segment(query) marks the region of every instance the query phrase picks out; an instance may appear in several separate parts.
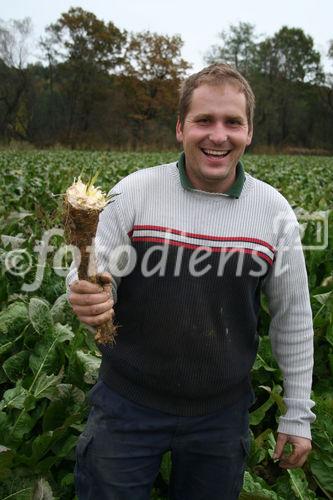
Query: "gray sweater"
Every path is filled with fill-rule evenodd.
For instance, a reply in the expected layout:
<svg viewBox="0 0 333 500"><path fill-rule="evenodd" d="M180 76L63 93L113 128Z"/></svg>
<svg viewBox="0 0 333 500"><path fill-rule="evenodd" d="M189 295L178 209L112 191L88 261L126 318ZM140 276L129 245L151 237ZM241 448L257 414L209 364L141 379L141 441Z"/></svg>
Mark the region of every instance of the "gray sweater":
<svg viewBox="0 0 333 500"><path fill-rule="evenodd" d="M116 320L120 326L115 347L101 346L102 356L101 377L110 387L132 400L166 412L181 415L198 415L216 411L243 396L250 386L250 371L255 360L258 342L257 331L261 289L267 295L271 317L270 334L273 351L284 377L284 400L288 411L280 419L278 431L310 438L310 424L314 419L310 397L313 361L313 332L306 271L296 218L289 204L281 194L269 185L246 174L238 196L194 190L186 181L176 162L137 171L120 181L111 191L118 194L101 214L96 237L96 251L98 270L112 273ZM73 268L67 278L68 285L77 277Z"/></svg>

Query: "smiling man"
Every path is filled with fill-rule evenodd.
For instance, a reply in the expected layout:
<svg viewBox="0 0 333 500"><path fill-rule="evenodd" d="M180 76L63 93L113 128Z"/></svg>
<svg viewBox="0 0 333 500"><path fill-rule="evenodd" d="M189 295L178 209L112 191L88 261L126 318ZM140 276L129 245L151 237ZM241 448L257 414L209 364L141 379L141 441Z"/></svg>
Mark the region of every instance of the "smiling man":
<svg viewBox="0 0 333 500"><path fill-rule="evenodd" d="M111 297L97 285L78 280L75 268L68 274L69 299L79 319L93 328L114 316L120 327L115 346L102 345L100 379L90 393L91 410L85 430L79 439L75 475L78 500L148 500L164 453L171 450L172 464L169 498L173 500L236 500L241 490L249 444L249 409L253 402L250 372L256 357L258 342L258 322L261 292L266 294L271 315L270 334L274 354L283 373L286 413L280 417L275 455L284 469L303 466L311 447L310 423L314 420L310 396L313 360L313 330L306 271L296 218L289 204L277 190L246 173L240 160L252 138L253 128L254 95L247 81L229 65L211 65L190 77L181 86L176 134L184 149L177 162L137 171L119 182L111 192L117 195L101 214L96 237L98 268L111 291ZM291 443L293 450L290 456L284 453L285 443ZM123 253L134 258L128 267Z"/></svg>
<svg viewBox="0 0 333 500"><path fill-rule="evenodd" d="M178 141L183 143L187 166L186 173L193 186L204 191L225 193L234 184L236 177L236 170L238 162L252 138L252 124L248 120L246 110L246 97L237 84L227 83L223 85L210 85L204 84L196 88L193 92L191 104L185 115L181 115L178 119L176 127L176 133Z"/></svg>

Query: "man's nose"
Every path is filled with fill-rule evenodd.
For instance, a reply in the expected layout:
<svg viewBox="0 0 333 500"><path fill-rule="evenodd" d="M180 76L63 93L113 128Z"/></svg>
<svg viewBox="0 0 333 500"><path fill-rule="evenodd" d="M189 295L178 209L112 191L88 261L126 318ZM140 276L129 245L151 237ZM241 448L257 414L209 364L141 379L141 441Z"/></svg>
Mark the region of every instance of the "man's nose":
<svg viewBox="0 0 333 500"><path fill-rule="evenodd" d="M226 129L224 125L220 123L215 123L211 129L209 135L209 139L216 144L220 144L227 141L228 137Z"/></svg>

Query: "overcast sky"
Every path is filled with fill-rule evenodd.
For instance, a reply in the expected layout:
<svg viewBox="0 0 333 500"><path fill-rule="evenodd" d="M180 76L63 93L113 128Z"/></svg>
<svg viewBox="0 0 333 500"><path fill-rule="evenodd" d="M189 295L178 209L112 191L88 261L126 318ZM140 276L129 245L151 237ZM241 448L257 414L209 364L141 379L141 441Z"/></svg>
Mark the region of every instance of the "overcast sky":
<svg viewBox="0 0 333 500"><path fill-rule="evenodd" d="M313 37L316 49L320 51L323 57L327 52L329 40L333 39L333 0L231 0L227 2L222 0L82 0L0 0L0 18L5 21L27 17L31 17L34 28L34 35L37 40L43 33L45 27L56 20L71 7L79 6L94 13L97 17L106 21L111 21L120 29L131 31L149 30L165 34L180 34L184 42L183 57L193 64L193 70L199 70L205 65L203 57L209 48L218 42L218 33L228 29L229 25L244 22L249 22L255 25L257 34L272 35L284 25L302 28L305 33ZM326 62L325 69L333 71L333 64Z"/></svg>

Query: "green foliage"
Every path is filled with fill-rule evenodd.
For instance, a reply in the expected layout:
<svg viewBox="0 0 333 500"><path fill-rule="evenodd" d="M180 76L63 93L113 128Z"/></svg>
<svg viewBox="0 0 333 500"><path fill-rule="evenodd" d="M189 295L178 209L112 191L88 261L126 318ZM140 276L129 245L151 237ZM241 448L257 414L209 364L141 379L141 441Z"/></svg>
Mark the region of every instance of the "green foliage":
<svg viewBox="0 0 333 500"><path fill-rule="evenodd" d="M92 352L83 352L89 349L83 340L81 350L77 352L72 328L76 321L64 324L53 321L57 319L69 321L65 313L67 305L60 297L52 307L43 299L32 297L26 306L20 302L14 302L0 315L1 330L11 336L15 330L17 338L1 355L3 374L3 381L1 385L2 398L0 404L0 428L1 442L0 455L1 499L14 494L13 498L72 498L73 480L74 450L78 435L77 425L86 417L87 408L85 400L85 392L96 379L100 361ZM70 376L69 364L73 356L77 356L77 365L83 374L82 383L84 391L76 387ZM21 325L21 332L16 329L22 316L26 319ZM13 472L18 482L12 482ZM63 482L64 475L68 478Z"/></svg>
<svg viewBox="0 0 333 500"><path fill-rule="evenodd" d="M84 426L88 411L85 395L97 378L100 356L91 336L74 317L65 295L64 274L71 258L66 256L55 266L54 257L64 243L61 231L62 224L59 206L66 188L83 171L100 170L100 185L106 192L121 178L135 170L175 160L176 154L103 153L64 151L49 152L0 153L0 196L7 201L0 209L0 260L2 264L0 275L0 395L0 498L30 499L35 498L74 500L74 482L73 473L76 441ZM284 412L282 393L283 379L272 354L268 334L269 317L266 301L262 300L259 350L252 374L257 399L250 415L252 441L241 499L248 500L272 499L281 500L333 498L333 401L332 397L333 353L333 245L332 216L329 212L328 247L322 250L306 250L306 257L315 327L315 359L313 398L316 403L317 419L313 426L313 451L304 469L284 471L272 459L278 415ZM316 230L302 219L305 210L326 212L332 210L333 158L247 156L243 159L247 171L278 188L288 199L297 212L304 226L303 245L316 243ZM166 453L151 498L161 500L166 497L171 464L170 454ZM30 255L31 269L18 276L8 270L8 260L12 251L19 249ZM59 231L44 246L40 243L46 232L56 227ZM37 270L42 273L36 290L25 290L24 285L34 283ZM41 266L40 257L48 245L45 267Z"/></svg>

